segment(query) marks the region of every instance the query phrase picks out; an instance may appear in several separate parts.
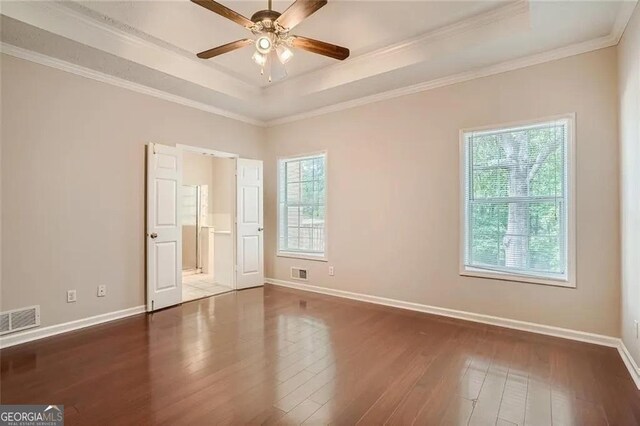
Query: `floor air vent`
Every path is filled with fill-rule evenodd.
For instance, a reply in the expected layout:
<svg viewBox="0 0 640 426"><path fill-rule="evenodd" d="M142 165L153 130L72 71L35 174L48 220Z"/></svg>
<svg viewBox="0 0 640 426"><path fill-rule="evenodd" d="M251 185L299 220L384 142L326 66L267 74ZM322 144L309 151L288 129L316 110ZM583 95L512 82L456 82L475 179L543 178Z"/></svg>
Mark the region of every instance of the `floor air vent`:
<svg viewBox="0 0 640 426"><path fill-rule="evenodd" d="M39 305L28 307L0 313L0 335L14 332L38 326L40 325L40 309Z"/></svg>
<svg viewBox="0 0 640 426"><path fill-rule="evenodd" d="M307 270L293 267L291 269L291 278L301 280L307 280Z"/></svg>

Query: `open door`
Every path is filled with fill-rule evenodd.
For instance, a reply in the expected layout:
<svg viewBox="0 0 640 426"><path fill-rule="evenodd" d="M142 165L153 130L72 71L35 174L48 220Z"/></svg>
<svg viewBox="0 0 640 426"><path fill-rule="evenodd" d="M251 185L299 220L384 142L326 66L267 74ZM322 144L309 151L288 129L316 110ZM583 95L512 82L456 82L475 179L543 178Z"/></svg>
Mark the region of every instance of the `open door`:
<svg viewBox="0 0 640 426"><path fill-rule="evenodd" d="M179 148L149 143L147 153L147 231L146 235L147 245L147 311L152 311L178 304L182 302L182 257L180 215L180 193L182 181L182 152Z"/></svg>
<svg viewBox="0 0 640 426"><path fill-rule="evenodd" d="M237 163L237 247L236 288L240 289L264 285L263 221L263 161L243 159L238 158Z"/></svg>

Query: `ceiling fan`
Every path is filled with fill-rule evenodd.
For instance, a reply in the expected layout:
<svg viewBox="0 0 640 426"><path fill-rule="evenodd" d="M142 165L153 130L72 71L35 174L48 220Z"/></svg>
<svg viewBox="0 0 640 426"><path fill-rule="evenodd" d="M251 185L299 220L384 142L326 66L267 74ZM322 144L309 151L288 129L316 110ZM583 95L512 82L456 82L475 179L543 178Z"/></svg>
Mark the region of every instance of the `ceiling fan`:
<svg viewBox="0 0 640 426"><path fill-rule="evenodd" d="M261 73L267 77L269 82L286 78L286 70L284 66L293 56L292 47L340 60L346 59L349 55L349 49L321 41L290 34L291 30L305 19L327 4L327 0L297 0L282 13L272 10L272 0L268 0L268 9L258 11L249 19L213 0L190 0L194 3L245 27L255 35L255 40L247 38L229 43L198 53L198 58L207 59L250 45L255 45L256 50L251 58L261 67Z"/></svg>

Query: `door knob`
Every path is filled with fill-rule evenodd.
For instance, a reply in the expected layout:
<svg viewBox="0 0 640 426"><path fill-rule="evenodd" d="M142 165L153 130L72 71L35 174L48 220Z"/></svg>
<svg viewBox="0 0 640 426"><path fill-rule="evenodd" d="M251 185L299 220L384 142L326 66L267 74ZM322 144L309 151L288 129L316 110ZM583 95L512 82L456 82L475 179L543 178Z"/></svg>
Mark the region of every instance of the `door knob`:
<svg viewBox="0 0 640 426"><path fill-rule="evenodd" d="M151 233L150 236L153 240L154 239L158 237L158 234L156 233Z"/></svg>
<svg viewBox="0 0 640 426"><path fill-rule="evenodd" d="M263 227L259 227L258 230L258 231L262 231L265 229Z"/></svg>

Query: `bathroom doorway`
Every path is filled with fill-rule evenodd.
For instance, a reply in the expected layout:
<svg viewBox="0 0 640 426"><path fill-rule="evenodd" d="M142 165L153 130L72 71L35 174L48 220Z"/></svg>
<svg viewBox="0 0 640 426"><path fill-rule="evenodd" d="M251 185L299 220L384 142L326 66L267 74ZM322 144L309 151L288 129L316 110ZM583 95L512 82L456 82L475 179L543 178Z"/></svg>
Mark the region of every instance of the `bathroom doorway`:
<svg viewBox="0 0 640 426"><path fill-rule="evenodd" d="M234 254L233 235L235 211L235 158L223 157L185 150L183 154L181 215L182 235L182 301L184 302L211 296L235 290L234 275Z"/></svg>

